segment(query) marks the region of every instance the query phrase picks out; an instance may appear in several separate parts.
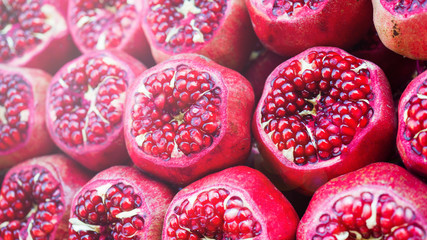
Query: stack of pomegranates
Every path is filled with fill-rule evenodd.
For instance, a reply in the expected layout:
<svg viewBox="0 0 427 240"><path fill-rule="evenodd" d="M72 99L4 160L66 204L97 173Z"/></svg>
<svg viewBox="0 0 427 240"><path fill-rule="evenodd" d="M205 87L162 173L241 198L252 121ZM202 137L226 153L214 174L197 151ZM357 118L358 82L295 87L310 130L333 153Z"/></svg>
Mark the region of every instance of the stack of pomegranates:
<svg viewBox="0 0 427 240"><path fill-rule="evenodd" d="M9 240L125 240L190 240L205 239L228 240L248 239L261 240L344 240L367 239L402 240L427 240L427 0L41 0L1 0L0 5L0 203L0 239Z"/></svg>

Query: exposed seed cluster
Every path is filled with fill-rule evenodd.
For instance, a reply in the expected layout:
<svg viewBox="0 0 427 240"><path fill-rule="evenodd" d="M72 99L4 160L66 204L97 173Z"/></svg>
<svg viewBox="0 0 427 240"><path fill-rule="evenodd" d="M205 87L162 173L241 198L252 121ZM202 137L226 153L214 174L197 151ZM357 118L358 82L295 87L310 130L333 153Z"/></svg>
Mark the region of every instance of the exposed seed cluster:
<svg viewBox="0 0 427 240"><path fill-rule="evenodd" d="M237 196L231 196L230 192L225 189L219 188L201 192L198 194L196 199L192 203L187 199L183 201L180 205L175 207L174 212L168 220L167 235L169 239L189 240L206 238L213 239L242 239L253 238L261 234L261 225L254 217L251 210L247 208L241 198Z"/></svg>
<svg viewBox="0 0 427 240"><path fill-rule="evenodd" d="M310 163L315 163L319 160L326 160L339 155L352 140L358 129L363 128L367 125L373 112L369 102L372 98L369 75L369 70L362 65L362 61L350 56L341 56L335 52L310 52L302 61L294 60L287 66L283 67L278 74L277 78L272 81L271 89L266 98L261 112L262 116L261 123L264 127L264 131L268 134L273 142L286 157L299 165Z"/></svg>
<svg viewBox="0 0 427 240"><path fill-rule="evenodd" d="M292 16L294 12L295 11L302 7L307 6L309 9L316 10L319 6L324 0L275 0L273 6L272 13L276 16L280 16L286 14L289 16Z"/></svg>
<svg viewBox="0 0 427 240"><path fill-rule="evenodd" d="M397 13L399 13L403 14L421 9L426 9L427 7L427 1L425 0L385 0L388 2L395 4L394 9Z"/></svg>
<svg viewBox="0 0 427 240"><path fill-rule="evenodd" d="M108 188L104 195L96 190L88 190L79 196L75 208L75 214L81 222L98 227L98 231L90 231L82 230L76 231L77 227L71 223L69 228L70 240L91 239L125 239L134 240L141 239L141 236L136 236L138 231L144 229L144 219L141 212L131 212L141 207L142 203L141 197L137 194L132 186L121 183L117 183Z"/></svg>
<svg viewBox="0 0 427 240"><path fill-rule="evenodd" d="M202 44L212 38L222 19L228 3L224 0L149 0L150 11L147 15L146 21L150 26L157 43L163 46L167 50L175 52L180 52L187 48L193 48L198 45Z"/></svg>
<svg viewBox="0 0 427 240"><path fill-rule="evenodd" d="M114 131L116 126L119 126L122 120L123 107L127 85L127 72L119 67L120 64L109 65L110 58L108 61L102 57L85 59L73 66L69 72L63 74L58 82L53 83L50 89L50 107L49 111L54 113L53 124L55 132L63 143L69 146L79 146L87 144L98 144L106 141L110 133Z"/></svg>
<svg viewBox="0 0 427 240"><path fill-rule="evenodd" d="M71 20L74 25L78 27L76 34L77 38L87 49L109 49L118 47L122 42L122 40L125 36L125 32L131 28L138 17L138 12L134 3L126 0L108 0L104 1L82 0L75 1L75 6L71 11Z"/></svg>
<svg viewBox="0 0 427 240"><path fill-rule="evenodd" d="M389 195L385 193L380 194L364 192L357 196L348 195L337 200L333 206L333 214L323 214L319 219L319 223L316 229L316 233L312 239L313 240L359 239L381 239L394 240L425 239L426 235L426 230L417 223L417 217L414 212L410 207L400 205ZM376 199L375 195L379 196Z"/></svg>
<svg viewBox="0 0 427 240"><path fill-rule="evenodd" d="M20 172L12 174L10 178L6 179L2 186L0 198L0 221L3 225L0 229L0 239L23 239L21 231L30 233L32 239L39 240L49 239L58 221L58 216L61 216L64 209L62 203L61 188L58 183L48 171L42 168L33 168L30 170L21 170Z"/></svg>
<svg viewBox="0 0 427 240"><path fill-rule="evenodd" d="M131 132L140 148L147 154L165 159L187 155L198 152L212 145L213 137L218 136L220 129L220 117L221 91L220 87L216 86L210 74L206 72L195 70L188 66L181 65L174 69L166 69L145 79L135 96L131 114L132 120L132 127Z"/></svg>
<svg viewBox="0 0 427 240"><path fill-rule="evenodd" d="M12 74L0 72L0 154L3 152L8 151L16 147L27 139L30 117L30 102L33 97L32 89L20 74Z"/></svg>

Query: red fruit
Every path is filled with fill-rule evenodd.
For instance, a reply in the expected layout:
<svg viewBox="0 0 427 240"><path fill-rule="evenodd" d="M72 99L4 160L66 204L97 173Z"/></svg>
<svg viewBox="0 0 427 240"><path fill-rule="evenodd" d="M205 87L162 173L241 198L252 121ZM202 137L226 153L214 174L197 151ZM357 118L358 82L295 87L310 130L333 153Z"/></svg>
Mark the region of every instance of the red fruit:
<svg viewBox="0 0 427 240"><path fill-rule="evenodd" d="M193 239L250 239L265 240L270 239L281 240L294 239L299 218L291 204L264 175L257 171L248 167L239 166L230 168L203 178L186 187L177 193L171 203L165 216L162 239L167 240L178 239L182 240Z"/></svg>
<svg viewBox="0 0 427 240"><path fill-rule="evenodd" d="M69 0L69 5L67 17L68 23L70 27L71 34L76 44L82 53L87 53L94 50L99 50L112 49L121 50L139 59L146 59L149 55L149 47L141 26L140 14L141 15L143 1L131 1L121 0L117 1L81 0Z"/></svg>
<svg viewBox="0 0 427 240"><path fill-rule="evenodd" d="M55 147L47 131L45 123L45 96L48 85L51 79L49 74L41 70L36 69L12 67L6 65L0 64L0 162L0 169L4 169L30 158L47 154L52 152Z"/></svg>
<svg viewBox="0 0 427 240"><path fill-rule="evenodd" d="M314 195L298 227L297 239L305 240L338 239L379 239L420 240L427 239L427 194L427 186L404 169L394 164L384 162L372 164L361 169L336 178L319 188Z"/></svg>
<svg viewBox="0 0 427 240"><path fill-rule="evenodd" d="M267 0L263 1L253 0L246 0L246 2L255 32L262 43L269 49L283 56L293 56L310 47L326 45L344 48L348 48L355 44L367 33L372 21L372 6L370 0L303 0Z"/></svg>
<svg viewBox="0 0 427 240"><path fill-rule="evenodd" d="M374 11L374 24L380 38L384 45L396 53L403 55L412 59L427 60L427 29L425 25L427 21L427 1L421 0L372 0Z"/></svg>
<svg viewBox="0 0 427 240"><path fill-rule="evenodd" d="M35 68L39 68L47 71L53 73L67 61L76 55L76 50L69 33L65 17L66 9L68 4L67 0L29 0L25 1L11 0L4 0L0 2L0 63L4 63L9 65Z"/></svg>
<svg viewBox="0 0 427 240"><path fill-rule="evenodd" d="M96 171L101 170L114 165L126 163L129 159L124 142L122 118L124 103L128 86L145 68L140 62L125 53L117 51L96 51L84 55L68 63L60 69L53 78L48 90L46 105L46 121L50 135L60 149L87 168Z"/></svg>
<svg viewBox="0 0 427 240"><path fill-rule="evenodd" d="M82 188L74 197L69 222L69 240L122 239L136 240L137 239L160 239L164 215L169 204L174 194L164 185L146 177L135 168L124 166L114 166L99 173L85 185Z"/></svg>
<svg viewBox="0 0 427 240"><path fill-rule="evenodd" d="M271 73L266 82L263 94L256 109L253 121L253 131L263 157L273 165L282 176L286 184L299 187L306 192L311 193L321 185L330 179L347 172L357 169L375 161L379 161L386 158L392 145L396 125L393 104L390 87L382 70L371 62L357 58L340 49L331 47L316 47L307 50L281 64Z"/></svg>
<svg viewBox="0 0 427 240"><path fill-rule="evenodd" d="M403 162L408 169L427 178L427 71L425 71L413 80L412 80L403 93L399 103L398 114L398 123L397 146Z"/></svg>
<svg viewBox="0 0 427 240"><path fill-rule="evenodd" d="M31 159L17 165L10 169L5 177L1 190L0 197L0 239L8 240L17 239L37 239L62 240L68 238L68 219L72 197L91 177L82 167L63 155L55 154Z"/></svg>
<svg viewBox="0 0 427 240"><path fill-rule="evenodd" d="M199 55L189 54L179 55L144 72L129 89L124 118L126 146L133 161L138 167L149 173L175 184L184 185L211 172L242 163L248 157L251 147L250 121L254 102L253 91L248 81L242 76L233 70L223 67L208 59Z"/></svg>
<svg viewBox="0 0 427 240"><path fill-rule="evenodd" d="M162 1L156 0L148 0L143 3L142 23L144 31L150 45L153 56L157 63L161 62L176 54L183 53L197 53L205 56L224 66L237 70L241 70L248 60L251 51L255 43L256 38L253 32L245 4L243 0L166 0Z"/></svg>

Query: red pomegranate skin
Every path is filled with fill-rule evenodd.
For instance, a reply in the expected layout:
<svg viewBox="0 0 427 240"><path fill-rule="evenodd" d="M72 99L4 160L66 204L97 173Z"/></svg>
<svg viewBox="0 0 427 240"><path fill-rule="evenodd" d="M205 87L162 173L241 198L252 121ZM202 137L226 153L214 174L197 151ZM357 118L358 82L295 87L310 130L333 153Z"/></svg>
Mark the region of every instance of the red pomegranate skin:
<svg viewBox="0 0 427 240"><path fill-rule="evenodd" d="M262 113L266 100L272 89L272 85L276 78L280 74L281 70L286 68L296 59L301 60L308 56L313 52L335 52L342 56L352 56L341 49L330 47L315 47L305 51L279 65L270 75L266 81L263 94L255 111L252 124L252 129L255 139L258 143L258 147L264 159L281 175L284 182L290 188L297 188L307 194L313 194L316 189L325 183L330 179L362 167L370 163L386 159L393 145L397 124L390 86L382 70L374 64L368 61L359 59L362 63L361 68L366 68L369 72L370 77L369 86L373 95L369 101L369 106L373 109L373 113L368 120L368 124L355 130L353 137L348 143L341 145L342 149L335 156L331 153L328 158L321 158L320 151L318 151L317 141L321 139L318 135L314 135L318 129L319 124L313 126L314 122L307 123L311 130L312 134L307 132L314 143L315 147L311 160L301 164L294 162L297 155L287 156L278 149L278 147L266 133L261 123ZM330 105L321 104L322 94L320 100L314 100L322 105L314 112L321 111ZM328 120L331 123L337 124L332 116L318 119ZM277 116L279 120L283 121L288 119L289 117L282 118ZM335 91L342 88L336 85ZM305 113L311 114L308 108ZM307 104L307 99L305 99L303 104ZM301 72L295 76L301 76ZM326 93L330 93L329 89Z"/></svg>
<svg viewBox="0 0 427 240"><path fill-rule="evenodd" d="M44 115L45 115L45 97L47 88L51 79L51 75L42 70L19 67L13 67L8 65L0 64L0 120L0 155L0 169L6 169L21 162L33 157L45 155L51 153L55 150L55 146L50 137L47 131ZM17 114L19 115L19 119L16 119Z"/></svg>
<svg viewBox="0 0 427 240"><path fill-rule="evenodd" d="M316 239L327 239L334 236L329 233L319 234L315 227L330 230L336 230L334 239L356 239L352 237L346 238L349 228L343 224L328 225L324 214L329 215L329 222L335 222L339 217L343 219L346 214L349 222L356 217L360 228L367 227L371 232L375 230L378 235L361 237L357 239L427 239L427 194L427 185L401 167L387 162L379 162L371 164L360 169L335 178L319 188L313 196L307 209L298 226L297 239L303 240ZM413 226L406 232L396 230L405 228L405 223L402 224L402 218L406 220L406 224ZM415 236L408 236L407 232L419 234ZM362 207L359 203L363 204L363 215L360 215ZM366 201L373 196L373 202ZM340 208L337 202L343 203ZM344 209L345 213L336 210ZM352 232L358 232L356 227ZM393 226L390 231L389 226Z"/></svg>
<svg viewBox="0 0 427 240"><path fill-rule="evenodd" d="M0 196L0 239L37 239L62 240L68 238L68 221L71 202L74 195L92 176L89 172L79 165L74 161L62 154L53 154L30 159L16 165L9 170L4 179ZM9 219L5 218L12 211L13 215L24 203L29 203L30 209L24 212L24 218L19 218L13 217ZM10 236L11 231L6 235L8 225L13 221L17 221L23 224L14 231L15 236ZM34 234L30 236L28 232L31 222L33 222L33 226L37 226L39 239ZM36 170L42 171L31 175L31 183L26 182L26 176ZM34 224L35 219L42 221L45 227ZM42 231L44 229L51 229L50 233ZM27 193L26 187L31 187ZM52 206L48 204L56 203ZM16 179L18 174L19 180ZM50 216L52 220L48 220Z"/></svg>
<svg viewBox="0 0 427 240"><path fill-rule="evenodd" d="M142 229L122 237L122 239L129 239L133 240L140 239L160 239L164 215L173 197L174 193L169 187L164 184L146 176L134 167L117 165L104 170L97 174L74 195L74 199L72 203L69 224L69 239L96 239L115 238L120 239L115 235L117 228L114 226L120 222L119 217L112 216L114 210L124 214L126 211L120 208L127 203L132 206L132 210L127 211L127 213L135 212L138 208L137 214L133 216L142 219L143 225ZM97 222L88 225L88 220L78 216L76 206L79 205L79 198L86 195L90 191L94 191L90 198L86 200L85 207L96 196L100 196L105 210L110 216L102 225ZM75 238L73 228L83 226L96 227L100 227L102 233L94 235L97 231L87 231L86 237L90 238L84 238L81 230L81 238ZM116 186L120 184L124 185L127 190L132 189L129 191L123 190L120 195L114 194L109 204L107 203L108 193L107 189L111 189L112 186ZM123 200L129 193L137 195L139 199L132 202L127 202ZM86 207L85 211L94 214L100 213ZM131 233L126 230L124 225L122 233ZM136 208L134 204L141 204ZM126 217L121 219L126 222ZM107 195L101 195L106 192L107 190ZM118 216L116 211L114 215ZM74 224L76 221L79 225ZM132 223L136 223L135 219Z"/></svg>
<svg viewBox="0 0 427 240"><path fill-rule="evenodd" d="M123 136L123 109L127 89L131 83L146 67L140 62L131 56L121 51L113 50L92 51L71 61L62 67L53 77L47 93L46 104L46 120L50 136L58 147L64 152L85 167L93 171L99 171L114 165L130 163ZM80 143L76 143L72 136L66 139L65 129L73 129L83 135L82 128L86 129L86 139L82 136ZM62 79L73 71L81 73L85 80L81 83L77 81L77 77L72 77L67 85ZM102 66L116 69L115 73L93 68L99 59L103 59ZM97 135L98 131L91 127L100 122L109 122L108 126L101 127L101 133ZM104 103L104 98L100 98L99 90L105 86L102 95L110 97L106 103L100 107L99 103ZM106 109L116 114L119 120L110 120L109 113L100 112ZM73 115L79 116L80 109L85 109L83 116L84 122L81 118L75 121L71 119ZM85 61L93 63L91 69L86 69L87 65L83 67L86 71L79 68L81 64L86 64ZM96 137L105 137L97 143L97 140L91 141L89 136L91 132ZM95 114L98 120L90 124L91 118L88 114ZM58 103L58 99L64 95L72 98L71 103L64 98ZM124 91L119 86L118 80L124 80ZM58 106L62 106L62 115L57 112ZM84 86L82 90L73 88L75 86ZM64 118L65 114L70 114L69 121ZM72 124L77 121L77 128ZM125 72L122 77L119 72ZM113 78L113 83L108 81ZM110 88L108 84L114 85ZM90 85L92 90L88 90ZM99 96L94 99L94 95Z"/></svg>
<svg viewBox="0 0 427 240"><path fill-rule="evenodd" d="M245 0L250 15L253 27L258 38L268 49L282 56L291 57L309 48L317 46L333 46L347 49L351 47L359 41L367 33L372 20L372 3L368 0L351 0L347 1L335 0L310 1L280 0L256 1L258 0ZM286 10L285 5L289 5L289 10Z"/></svg>
<svg viewBox="0 0 427 240"><path fill-rule="evenodd" d="M157 63L162 62L177 54L188 54L190 53L203 55L211 59L219 64L238 71L242 70L249 59L250 54L256 42L256 37L253 31L245 3L243 0L213 1L197 1L189 0L160 2L155 0L143 1L142 26L150 46L152 55ZM189 43L171 45L175 30L184 26L192 28L191 39L188 39ZM156 35L158 32L164 34L171 34L169 39L166 37L160 42ZM207 24L210 30L205 32L202 28L206 26L196 24ZM175 17L179 13L182 17ZM186 42L188 36L184 36ZM179 35L175 34L175 38Z"/></svg>
<svg viewBox="0 0 427 240"><path fill-rule="evenodd" d="M22 15L29 9L35 9L30 4L42 4L42 8L37 8L36 13L31 13L21 17L23 22L21 23L11 23L10 19L6 19L5 24L10 24L11 30L21 29L23 31L29 31L29 35L25 35L19 41L13 37L12 33L7 31L1 33L1 38L11 37L12 42L15 44L14 49L18 44L23 50L19 56L11 56L2 51L3 57L0 57L0 63L20 67L25 67L42 69L53 75L63 64L77 56L79 53L70 35L66 20L66 13L68 4L68 0L41 0L21 1L23 2L7 0L2 2L1 9L5 11L6 17L8 13L19 13ZM45 18L34 18L37 24L41 24L41 27L48 29L47 32L36 27L28 26L29 22L25 22L28 18L32 21L31 17L42 12ZM11 50L5 45L0 44L0 49L4 46L8 53Z"/></svg>
<svg viewBox="0 0 427 240"><path fill-rule="evenodd" d="M405 166L411 171L421 176L427 177L427 146L424 141L427 127L424 123L425 116L423 116L427 111L424 106L427 102L425 101L427 78L427 71L424 71L409 83L402 95L402 96L399 102L398 113L398 131L396 143L401 157Z"/></svg>
<svg viewBox="0 0 427 240"><path fill-rule="evenodd" d="M427 2L414 0L416 1L378 0L372 0L374 12L373 19L375 27L382 42L386 47L397 53L409 58L419 60L427 60L427 43L425 40L427 37L427 29L424 27L427 20Z"/></svg>
<svg viewBox="0 0 427 240"><path fill-rule="evenodd" d="M209 173L242 163L246 160L249 155L251 147L250 121L254 103L254 95L250 83L239 73L220 65L205 57L195 54L181 54L173 57L169 60L152 67L139 76L129 89L124 116L125 139L128 151L134 164L145 172L153 175L173 184L183 186ZM138 122L142 116L138 109L134 111L137 93L147 93L144 80L168 69L175 70L181 66L188 67L199 72L208 73L215 86L220 89L220 93L216 99L220 99L218 107L211 111L218 116L214 122L220 122L219 132L211 135L211 144L207 146L201 145L200 151L186 154L173 141L174 147L173 154L164 152L165 160L160 155L157 157L149 152L144 152L143 143L138 143L138 138L146 134L133 129L133 115ZM176 113L161 110L161 114L170 115L172 119L180 116L183 110L178 108L181 113ZM190 121L181 125L190 126ZM176 131L174 136L178 136L180 132ZM175 102L168 106L176 106ZM135 136L132 131L139 135Z"/></svg>
<svg viewBox="0 0 427 240"><path fill-rule="evenodd" d="M267 239L274 240L295 239L296 228L299 220L298 216L293 207L280 191L261 173L254 169L244 166L235 166L207 176L192 183L178 192L172 201L165 216L162 239L165 240L170 239L252 239L256 240ZM191 208L182 213L184 219L186 214L190 215L192 211L196 211L195 219L188 223L200 223L200 231L212 231L217 233L216 237L204 235L199 232L190 230L192 226L186 226L180 225L179 230L175 229L175 233L178 234L184 230L188 233L187 238L175 238L168 234L174 230L175 225L171 222L184 201L189 201L188 207L193 207L197 209L199 205L194 206L196 198L202 204L214 204L217 200L212 192L222 190L228 191L229 195L223 200L224 205L215 204L215 218L220 217L223 225L209 226L209 221L211 215L206 216ZM245 216L249 216L253 216L252 222L256 222L260 225L259 232L251 236L240 235L239 237L226 230L224 226L241 221L239 225L244 225ZM236 197L244 204L238 208L251 212L245 215L241 214L241 220L236 219L231 223L225 223L228 219L228 213L221 215L228 207L232 211L237 210L232 208L233 204L228 205L227 201ZM209 196L208 201L202 200L206 194ZM235 229L235 234L239 233L244 234L239 229ZM203 227L203 220L208 221L205 227Z"/></svg>

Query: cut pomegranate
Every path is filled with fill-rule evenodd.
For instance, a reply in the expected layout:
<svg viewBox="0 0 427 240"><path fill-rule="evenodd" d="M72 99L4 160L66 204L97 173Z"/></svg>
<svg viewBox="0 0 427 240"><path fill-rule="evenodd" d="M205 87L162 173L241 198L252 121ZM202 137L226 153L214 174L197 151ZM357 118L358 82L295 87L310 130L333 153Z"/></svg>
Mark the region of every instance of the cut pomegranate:
<svg viewBox="0 0 427 240"><path fill-rule="evenodd" d="M399 103L399 123L397 139L397 146L403 162L408 169L421 175L427 177L427 98L427 71L425 71L413 80L412 80L403 93Z"/></svg>
<svg viewBox="0 0 427 240"><path fill-rule="evenodd" d="M50 135L60 149L89 169L98 171L114 165L126 163L129 159L124 142L122 116L127 87L145 68L140 62L125 53L117 51L93 51L70 62L60 69L53 78L49 87L46 104L46 121Z"/></svg>
<svg viewBox="0 0 427 240"><path fill-rule="evenodd" d="M34 68L39 68L47 71L53 73L61 66L77 54L76 50L69 33L65 18L65 14L68 2L65 0L2 0L0 3L0 63L4 63L15 66L22 66Z"/></svg>
<svg viewBox="0 0 427 240"><path fill-rule="evenodd" d="M183 53L195 53L204 55L224 66L237 70L242 70L247 61L251 51L255 43L256 38L252 28L245 4L243 0L161 0L148 0L143 2L143 28L149 42L153 56L157 63L161 62L176 54Z"/></svg>
<svg viewBox="0 0 427 240"><path fill-rule="evenodd" d="M67 157L58 154L40 157L28 160L15 166L9 170L3 182L0 194L0 239L8 240L29 239L67 239L68 235L68 219L72 197L91 177L83 168Z"/></svg>
<svg viewBox="0 0 427 240"><path fill-rule="evenodd" d="M213 239L279 239L283 240L294 239L299 218L289 202L266 177L259 172L248 167L239 166L230 168L207 176L189 185L177 193L171 203L166 214L163 229L163 240L178 239L182 240Z"/></svg>
<svg viewBox="0 0 427 240"><path fill-rule="evenodd" d="M421 26L426 26L427 18L427 1L423 0L372 0L374 12L374 24L380 38L384 45L397 53L412 59L427 60L427 28Z"/></svg>
<svg viewBox="0 0 427 240"><path fill-rule="evenodd" d="M45 123L45 96L51 77L49 74L41 70L36 69L12 67L0 64L0 164L0 169L5 169L30 158L47 154L53 152L55 147L47 131Z"/></svg>
<svg viewBox="0 0 427 240"><path fill-rule="evenodd" d="M370 0L268 0L246 0L246 4L248 8L251 20L256 34L262 43L269 49L281 55L291 57L311 47L324 45L345 48L349 48L361 40L363 36L367 33L372 22L372 5Z"/></svg>
<svg viewBox="0 0 427 240"><path fill-rule="evenodd" d="M358 170L336 178L319 188L314 195L298 227L297 239L317 240L336 239L348 240L353 239L421 240L427 239L427 194L427 186L404 169L396 165L388 163L375 163Z"/></svg>
<svg viewBox="0 0 427 240"><path fill-rule="evenodd" d="M248 157L251 147L250 122L254 101L253 91L249 83L243 76L232 70L221 66L199 55L184 54L162 63L144 72L130 88L126 102L125 117L125 140L130 155L134 163L145 171L175 184L184 185L208 173L241 163Z"/></svg>
<svg viewBox="0 0 427 240"><path fill-rule="evenodd" d="M160 183L145 177L141 172L134 168L125 166L114 166L99 173L91 180L75 195L71 209L71 215L69 221L69 240L108 239L127 239L131 240L144 239L160 239L164 215L168 206L172 199L173 195L170 189Z"/></svg>
<svg viewBox="0 0 427 240"><path fill-rule="evenodd" d="M101 50L112 49L121 50L145 62L150 55L148 44L142 29L140 16L141 14L143 1L109 0L105 1L93 0L69 0L68 17L68 21L70 28L71 34L81 52L86 53L95 50Z"/></svg>
<svg viewBox="0 0 427 240"><path fill-rule="evenodd" d="M253 124L253 130L261 152L265 159L275 167L283 177L284 182L310 193L328 180L342 174L359 168L375 161L379 161L386 158L393 143L394 132L396 127L393 102L390 87L384 74L381 69L371 62L357 58L337 48L329 47L316 47L305 51L281 64L271 73L266 82L264 92L256 109Z"/></svg>

